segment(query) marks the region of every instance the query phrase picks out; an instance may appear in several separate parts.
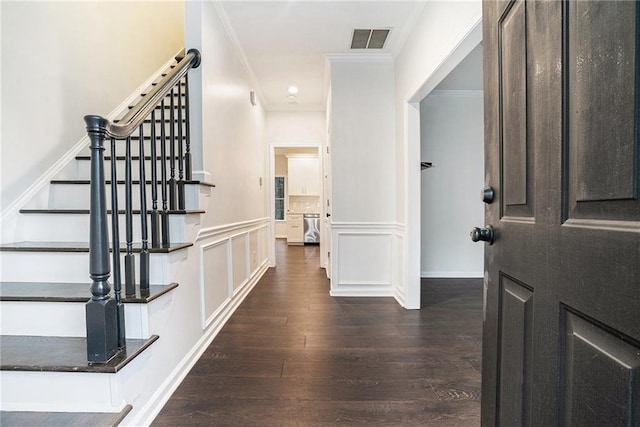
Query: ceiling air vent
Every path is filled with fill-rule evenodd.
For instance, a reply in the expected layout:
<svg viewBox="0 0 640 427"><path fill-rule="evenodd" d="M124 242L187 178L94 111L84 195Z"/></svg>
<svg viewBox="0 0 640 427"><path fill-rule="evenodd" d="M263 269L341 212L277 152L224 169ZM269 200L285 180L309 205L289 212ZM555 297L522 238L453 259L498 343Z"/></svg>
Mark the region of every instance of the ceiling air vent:
<svg viewBox="0 0 640 427"><path fill-rule="evenodd" d="M351 45L351 49L381 49L383 48L390 31L389 29L354 29Z"/></svg>

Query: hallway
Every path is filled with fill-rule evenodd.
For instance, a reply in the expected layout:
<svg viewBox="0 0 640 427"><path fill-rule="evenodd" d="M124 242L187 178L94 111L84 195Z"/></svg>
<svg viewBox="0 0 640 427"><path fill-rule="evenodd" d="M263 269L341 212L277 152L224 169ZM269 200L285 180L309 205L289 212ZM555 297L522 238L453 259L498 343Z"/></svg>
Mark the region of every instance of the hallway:
<svg viewBox="0 0 640 427"><path fill-rule="evenodd" d="M277 267L269 270L233 315L176 391L155 420L153 426L278 426L383 425L450 426L463 427L479 425L482 298L481 279L423 280L423 309L405 310L392 298L334 298L329 296L329 282L319 264L318 246L289 247L281 240L276 244Z"/></svg>

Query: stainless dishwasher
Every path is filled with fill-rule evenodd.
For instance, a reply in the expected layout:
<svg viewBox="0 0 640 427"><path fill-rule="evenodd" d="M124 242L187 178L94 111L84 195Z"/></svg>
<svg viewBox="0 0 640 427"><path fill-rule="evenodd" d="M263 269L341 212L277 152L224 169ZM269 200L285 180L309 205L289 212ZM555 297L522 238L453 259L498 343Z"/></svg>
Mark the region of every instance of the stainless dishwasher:
<svg viewBox="0 0 640 427"><path fill-rule="evenodd" d="M319 214L303 214L303 231L304 235L303 240L305 244L309 243L311 244L320 242L319 221Z"/></svg>

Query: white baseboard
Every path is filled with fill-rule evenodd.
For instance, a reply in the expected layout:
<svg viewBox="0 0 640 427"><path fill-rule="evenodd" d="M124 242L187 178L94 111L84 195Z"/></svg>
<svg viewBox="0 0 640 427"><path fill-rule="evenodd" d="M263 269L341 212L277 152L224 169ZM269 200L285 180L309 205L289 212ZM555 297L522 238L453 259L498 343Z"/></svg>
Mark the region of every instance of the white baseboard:
<svg viewBox="0 0 640 427"><path fill-rule="evenodd" d="M393 289L386 287L382 288L378 287L357 287L359 288L334 289L330 291L330 295L334 297L394 297L395 294Z"/></svg>
<svg viewBox="0 0 640 427"><path fill-rule="evenodd" d="M484 278L484 271L476 272L472 272L450 271L422 271L421 274L421 278Z"/></svg>
<svg viewBox="0 0 640 427"><path fill-rule="evenodd" d="M132 415L131 420L128 417L123 420L121 425L126 426L146 426L150 425L195 364L199 359L238 307L259 281L267 270L268 266L265 261L262 265L245 285L237 291L233 298L228 301L226 307L223 307L220 314L197 343L165 380L143 408L139 411Z"/></svg>

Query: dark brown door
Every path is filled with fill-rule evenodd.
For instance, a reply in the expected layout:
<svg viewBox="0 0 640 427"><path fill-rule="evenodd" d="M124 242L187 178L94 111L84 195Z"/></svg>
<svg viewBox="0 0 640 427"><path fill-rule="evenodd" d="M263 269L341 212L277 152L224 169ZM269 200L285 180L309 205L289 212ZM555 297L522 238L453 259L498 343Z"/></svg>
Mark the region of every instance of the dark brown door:
<svg viewBox="0 0 640 427"><path fill-rule="evenodd" d="M485 312L483 348L482 426L640 426L640 15L638 1L523 1L503 2L491 0L484 3L484 40L486 185L494 187L496 196L486 210L486 223L496 228L495 244L486 247Z"/></svg>

